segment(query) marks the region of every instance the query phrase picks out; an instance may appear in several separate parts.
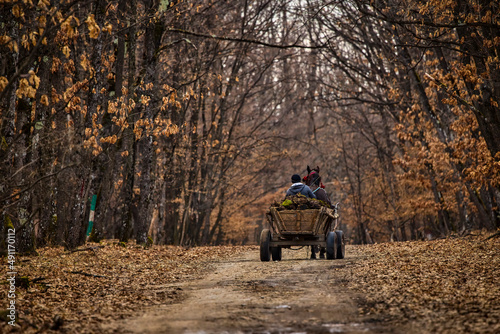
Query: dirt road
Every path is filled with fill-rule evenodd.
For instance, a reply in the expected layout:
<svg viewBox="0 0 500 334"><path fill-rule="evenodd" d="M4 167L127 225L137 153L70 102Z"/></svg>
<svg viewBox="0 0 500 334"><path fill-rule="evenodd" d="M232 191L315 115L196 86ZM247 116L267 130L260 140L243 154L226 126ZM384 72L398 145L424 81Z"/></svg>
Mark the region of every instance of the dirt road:
<svg viewBox="0 0 500 334"><path fill-rule="evenodd" d="M359 316L355 301L356 295L346 289L339 272L355 259L350 258L348 246L346 260L309 260L307 249L283 251L283 260L279 262L260 262L258 250L215 263L207 270L202 278L165 287L167 289L177 289L181 297L172 304L149 310L138 316L107 324L105 329L119 332L146 333L383 333L392 332Z"/></svg>

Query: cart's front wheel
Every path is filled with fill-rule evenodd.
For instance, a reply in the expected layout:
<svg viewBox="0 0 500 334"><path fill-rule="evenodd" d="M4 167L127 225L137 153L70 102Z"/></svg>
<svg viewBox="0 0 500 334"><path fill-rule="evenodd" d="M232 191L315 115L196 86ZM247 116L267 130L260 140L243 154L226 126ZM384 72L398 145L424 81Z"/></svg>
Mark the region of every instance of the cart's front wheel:
<svg viewBox="0 0 500 334"><path fill-rule="evenodd" d="M343 232L340 230L339 230L335 232L337 236L337 251L336 258L339 259L344 259L345 255L345 238Z"/></svg>
<svg viewBox="0 0 500 334"><path fill-rule="evenodd" d="M328 232L326 240L326 258L330 260L336 259L337 257L337 236L335 232Z"/></svg>
<svg viewBox="0 0 500 334"><path fill-rule="evenodd" d="M271 247L271 253L273 261L281 261L282 257L282 248L279 246L275 246L277 247Z"/></svg>
<svg viewBox="0 0 500 334"><path fill-rule="evenodd" d="M261 261L270 261L270 246L269 246L271 239L271 234L269 230L270 229L263 229L261 233L260 240L260 257Z"/></svg>

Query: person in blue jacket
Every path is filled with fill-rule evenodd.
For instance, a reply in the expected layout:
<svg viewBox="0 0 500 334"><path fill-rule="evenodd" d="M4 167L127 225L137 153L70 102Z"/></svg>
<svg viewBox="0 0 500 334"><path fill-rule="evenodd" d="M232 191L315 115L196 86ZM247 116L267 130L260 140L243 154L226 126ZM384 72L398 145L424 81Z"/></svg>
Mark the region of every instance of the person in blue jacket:
<svg viewBox="0 0 500 334"><path fill-rule="evenodd" d="M286 195L287 196L295 195L299 193L307 197L312 198L316 198L315 194L312 191L309 187L301 182L301 176L297 174L293 174L291 178L292 183L291 187L287 190Z"/></svg>

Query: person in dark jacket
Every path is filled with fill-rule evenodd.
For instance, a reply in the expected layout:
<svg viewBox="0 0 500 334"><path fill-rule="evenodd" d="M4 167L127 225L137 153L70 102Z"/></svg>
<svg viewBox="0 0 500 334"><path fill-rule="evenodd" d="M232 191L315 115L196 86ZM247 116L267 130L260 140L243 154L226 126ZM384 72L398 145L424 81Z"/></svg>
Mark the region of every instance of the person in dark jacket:
<svg viewBox="0 0 500 334"><path fill-rule="evenodd" d="M323 201L329 205L332 208L332 204L327 193L326 192L321 186L321 176L317 173L312 172L309 176L311 179L310 187L313 193L316 197L319 200Z"/></svg>
<svg viewBox="0 0 500 334"><path fill-rule="evenodd" d="M301 182L301 178L299 174L295 174L291 176L292 186L287 190L286 195L287 196L295 195L300 193L301 194L307 197L312 198L316 198L316 197L310 188L306 185Z"/></svg>

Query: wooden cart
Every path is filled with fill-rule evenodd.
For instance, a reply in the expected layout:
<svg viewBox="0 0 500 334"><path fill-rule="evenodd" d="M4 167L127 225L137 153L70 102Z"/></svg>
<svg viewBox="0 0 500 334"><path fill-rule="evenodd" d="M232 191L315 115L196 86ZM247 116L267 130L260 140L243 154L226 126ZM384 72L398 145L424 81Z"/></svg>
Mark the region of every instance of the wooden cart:
<svg viewBox="0 0 500 334"><path fill-rule="evenodd" d="M315 245L326 248L326 259L342 259L345 255L345 244L343 231L337 230L339 217L337 206L333 209L322 207L318 209L292 210L285 210L279 211L272 206L266 215L269 223L269 229L266 228L262 230L260 238L260 257L261 261L268 261L272 258L275 261L280 261L282 256L282 248L289 248L293 246L313 246Z"/></svg>

